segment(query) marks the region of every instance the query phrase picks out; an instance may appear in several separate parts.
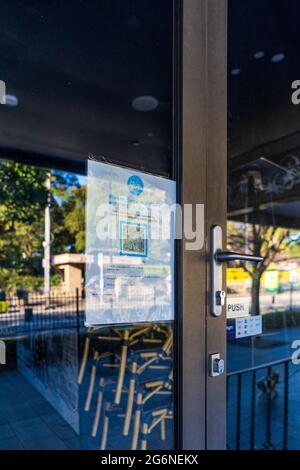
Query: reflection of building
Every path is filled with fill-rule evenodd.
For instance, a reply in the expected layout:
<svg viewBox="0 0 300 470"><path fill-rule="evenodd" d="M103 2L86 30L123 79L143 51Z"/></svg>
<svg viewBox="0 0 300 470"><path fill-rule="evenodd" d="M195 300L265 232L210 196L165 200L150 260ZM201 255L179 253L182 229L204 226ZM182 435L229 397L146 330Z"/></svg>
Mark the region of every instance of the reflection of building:
<svg viewBox="0 0 300 470"><path fill-rule="evenodd" d="M80 294L84 285L84 278L85 264L86 256L82 254L70 253L66 253L58 255L52 257L52 265L56 267L61 271L62 277L62 281L60 287L61 291L65 293L75 295L78 288Z"/></svg>

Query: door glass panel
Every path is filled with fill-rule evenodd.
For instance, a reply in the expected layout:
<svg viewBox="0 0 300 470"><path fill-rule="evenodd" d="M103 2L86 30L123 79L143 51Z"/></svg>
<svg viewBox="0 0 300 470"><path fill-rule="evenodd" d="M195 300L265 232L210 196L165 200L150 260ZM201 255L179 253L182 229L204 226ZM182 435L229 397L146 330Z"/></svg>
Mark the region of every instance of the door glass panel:
<svg viewBox="0 0 300 470"><path fill-rule="evenodd" d="M147 1L73 1L71 9L69 3L52 0L44 4L34 1L23 3L11 0L1 2L0 67L0 237L0 449L54 450L81 449L172 449L174 445L173 388L174 262L172 241L168 250L163 250L169 264L158 266L153 261L161 248L157 238L154 249L145 225L135 224L136 231L144 235L126 242L118 254L124 264L132 267L130 283L119 276L113 254L108 252L105 261L114 271L114 279L99 267L97 282L104 289L106 321L95 326L86 322L86 212L88 185L86 166L88 157L130 168L133 176L145 174L145 181L153 175L175 191L172 139L173 114L173 1ZM134 269L143 265L147 288L138 292L134 288ZM111 314L114 308L107 292L124 301L117 321ZM105 185L103 202L115 203L112 199L119 192ZM160 303L162 311L167 300L171 301L172 315L155 316ZM142 295L146 298L149 315L145 319L139 314ZM140 187L134 177L130 186L132 198L139 196ZM128 292L132 293L131 304L123 305Z"/></svg>
<svg viewBox="0 0 300 470"><path fill-rule="evenodd" d="M243 2L229 0L229 120L227 246L231 250L263 257L264 261L257 264L246 262L231 263L227 268L228 401L228 449L300 449L300 436L299 392L300 386L299 345L300 333L300 138L299 125L300 109L291 84L300 77L298 55L300 8L299 2L261 1Z"/></svg>

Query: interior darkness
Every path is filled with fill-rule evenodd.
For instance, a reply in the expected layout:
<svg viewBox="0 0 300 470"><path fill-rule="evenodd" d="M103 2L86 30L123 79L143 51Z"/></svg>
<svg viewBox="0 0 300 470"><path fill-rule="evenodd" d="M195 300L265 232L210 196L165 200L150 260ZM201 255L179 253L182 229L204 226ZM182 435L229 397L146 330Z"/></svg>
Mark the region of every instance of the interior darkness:
<svg viewBox="0 0 300 470"><path fill-rule="evenodd" d="M300 143L300 108L291 104L291 85L294 80L300 79L300 64L297 44L299 44L300 4L299 0L267 0L253 1L229 0L229 41L228 45L229 61L228 67L229 79L228 101L229 107L229 151L231 157L239 156L260 146L297 134L298 143ZM278 53L286 54L283 61L276 63L272 63L271 58ZM264 56L260 59L255 59L253 54L264 51ZM231 74L234 69L240 69L240 74L235 76Z"/></svg>
<svg viewBox="0 0 300 470"><path fill-rule="evenodd" d="M298 173L300 176L300 106L295 106L292 102L292 81L300 79L299 43L300 5L299 0L267 0L253 1L229 0L228 89L228 127L229 185L228 211L231 219L243 220L243 213L249 213L248 220L260 223L272 223L276 214L278 224L291 227L299 226L299 221L295 220L300 210ZM247 192L242 187L243 180L248 186ZM279 61L274 61L279 53L283 58ZM248 201L244 200L246 192Z"/></svg>
<svg viewBox="0 0 300 470"><path fill-rule="evenodd" d="M18 106L0 105L0 157L5 158L14 158L37 164L55 165L79 172L84 172L87 155L91 153L110 161L168 176L172 174L172 79L173 15L172 0L56 0L41 1L37 0L1 0L0 31L0 79L6 82L7 94L17 96ZM149 112L135 111L131 105L134 98L147 95L155 97L158 101L157 109Z"/></svg>
<svg viewBox="0 0 300 470"><path fill-rule="evenodd" d="M0 154L2 158L16 158L40 164L64 165L66 169L84 172L87 155L93 153L110 161L168 176L172 175L172 90L173 0L71 0L26 1L2 0L0 20L0 78L6 82L7 93L18 97L18 106L0 106ZM233 168L255 160L261 156L279 159L288 152L300 153L300 108L291 104L291 82L300 78L300 63L296 46L299 39L300 0L266 0L254 1L229 0L228 123L229 154ZM158 101L158 107L152 112L140 112L133 109L132 102L135 97L153 95ZM272 64L271 58L278 53L285 53L285 60ZM264 51L263 59L254 59L254 53ZM231 75L234 69L240 69L239 75Z"/></svg>

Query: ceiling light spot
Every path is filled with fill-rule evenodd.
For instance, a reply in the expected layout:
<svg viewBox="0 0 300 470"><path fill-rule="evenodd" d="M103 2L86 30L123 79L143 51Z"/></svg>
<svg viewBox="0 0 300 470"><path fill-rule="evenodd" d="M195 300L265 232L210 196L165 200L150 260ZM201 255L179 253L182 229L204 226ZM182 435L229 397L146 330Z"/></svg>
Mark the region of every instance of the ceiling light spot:
<svg viewBox="0 0 300 470"><path fill-rule="evenodd" d="M254 58L258 60L263 58L265 55L264 51L258 51L254 54Z"/></svg>
<svg viewBox="0 0 300 470"><path fill-rule="evenodd" d="M132 106L136 111L143 112L147 112L155 110L158 106L159 102L155 97L151 96L140 96L135 98L132 102Z"/></svg>
<svg viewBox="0 0 300 470"><path fill-rule="evenodd" d="M141 146L141 142L139 140L135 140L131 142L131 144L133 147L137 147Z"/></svg>
<svg viewBox="0 0 300 470"><path fill-rule="evenodd" d="M242 71L238 68L233 69L231 71L231 75L236 76L238 76L241 72Z"/></svg>
<svg viewBox="0 0 300 470"><path fill-rule="evenodd" d="M7 94L5 96L5 103L7 106L11 106L13 107L18 105L18 99L15 95Z"/></svg>
<svg viewBox="0 0 300 470"><path fill-rule="evenodd" d="M285 59L285 54L283 53L279 53L274 55L273 55L271 59L271 62L276 63L280 62Z"/></svg>

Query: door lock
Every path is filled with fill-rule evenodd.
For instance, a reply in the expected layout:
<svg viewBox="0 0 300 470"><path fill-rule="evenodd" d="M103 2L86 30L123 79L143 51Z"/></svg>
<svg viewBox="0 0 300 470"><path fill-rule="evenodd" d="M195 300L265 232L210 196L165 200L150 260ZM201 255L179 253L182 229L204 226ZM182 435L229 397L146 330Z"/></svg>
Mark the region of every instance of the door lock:
<svg viewBox="0 0 300 470"><path fill-rule="evenodd" d="M216 291L216 305L219 306L224 306L225 304L226 295L225 291Z"/></svg>
<svg viewBox="0 0 300 470"><path fill-rule="evenodd" d="M225 363L224 359L221 359L220 353L216 353L209 356L209 375L212 377L216 377L222 375L225 371Z"/></svg>

